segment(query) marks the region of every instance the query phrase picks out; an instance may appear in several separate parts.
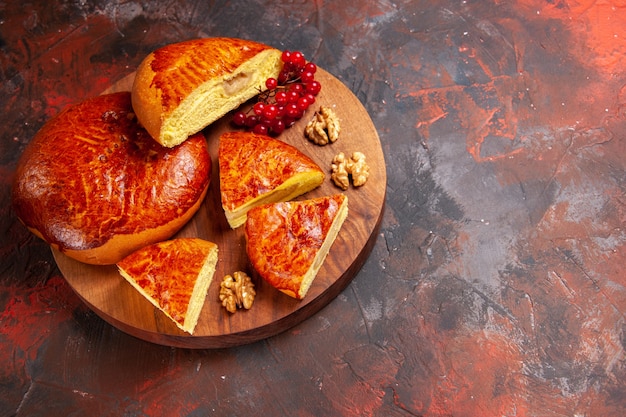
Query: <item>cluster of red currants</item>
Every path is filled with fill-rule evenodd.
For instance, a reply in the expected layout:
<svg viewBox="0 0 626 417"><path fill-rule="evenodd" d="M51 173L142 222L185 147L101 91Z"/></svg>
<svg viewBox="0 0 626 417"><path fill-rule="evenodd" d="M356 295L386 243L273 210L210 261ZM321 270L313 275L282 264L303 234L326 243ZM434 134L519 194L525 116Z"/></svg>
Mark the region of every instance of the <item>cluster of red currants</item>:
<svg viewBox="0 0 626 417"><path fill-rule="evenodd" d="M255 133L277 136L292 125L303 116L307 109L315 102L315 98L321 90L321 84L315 80L316 64L307 61L301 52L284 51L281 57L284 66L277 78L268 78L265 83L267 90L257 95L257 101L247 113L241 110L234 113L232 123L236 126L251 130Z"/></svg>

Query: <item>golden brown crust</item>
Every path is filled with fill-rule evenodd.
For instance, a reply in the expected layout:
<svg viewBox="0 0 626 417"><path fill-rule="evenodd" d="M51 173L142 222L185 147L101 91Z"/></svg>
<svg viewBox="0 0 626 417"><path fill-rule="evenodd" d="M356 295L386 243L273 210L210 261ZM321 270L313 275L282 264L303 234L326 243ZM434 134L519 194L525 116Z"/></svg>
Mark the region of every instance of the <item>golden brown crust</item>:
<svg viewBox="0 0 626 417"><path fill-rule="evenodd" d="M284 202L262 205L249 211L245 226L246 248L248 256L254 268L264 280L277 289L299 300L306 294L302 290L305 278L328 237L334 222L340 213L342 206L346 201L346 196L341 194L308 200Z"/></svg>
<svg viewBox="0 0 626 417"><path fill-rule="evenodd" d="M207 190L206 188L196 203L185 213L181 217L174 219L167 223L152 229L147 229L131 235L121 234L115 235L102 246L89 249L76 250L70 249L63 250L65 255L85 263L105 265L112 264L126 256L132 251L153 243L162 241L168 239L190 221L193 216L203 203ZM41 237L35 229L29 229L37 235ZM60 250L57 244L50 245Z"/></svg>
<svg viewBox="0 0 626 417"><path fill-rule="evenodd" d="M272 68L272 74L276 75L281 68L276 66L279 60L280 51L260 43L242 39L218 37L212 38L195 39L167 45L150 53L142 62L138 68L132 89L133 106L141 123L156 140L166 146L170 146L170 139L164 136L163 129L168 129L168 120L183 102L208 81L228 81L230 76L240 67L265 51L272 51L272 59L267 62ZM236 106L234 105L217 115L207 110L207 114L200 117L214 116L204 122L198 131ZM249 94L242 98L236 105L240 104L249 99L259 92L258 88L264 87L265 79L261 79L258 87L251 89ZM203 101L201 104L209 109L220 103ZM178 130L190 122L181 120L175 123ZM262 62L250 70L256 71L267 63ZM187 114L196 111L191 103ZM219 97L217 101L224 101L224 97Z"/></svg>
<svg viewBox="0 0 626 417"><path fill-rule="evenodd" d="M99 96L70 107L48 122L35 136L23 154L17 167L12 197L16 214L26 226L53 246L80 261L96 264L112 264L140 247L171 236L188 220L198 208L207 190L210 178L211 163L204 137L199 134L178 147L170 149L158 145L137 123L131 108L130 94L126 92Z"/></svg>
<svg viewBox="0 0 626 417"><path fill-rule="evenodd" d="M303 187L298 193L303 193L321 184L324 178L324 172L313 160L294 147L277 139L244 131L225 132L220 138L219 151L220 189L222 205L227 214L236 211L246 204L263 195L271 192L301 174L304 178L298 179L299 183L289 186L285 194L277 194L273 201L287 200L293 198L296 188L304 183Z"/></svg>
<svg viewBox="0 0 626 417"><path fill-rule="evenodd" d="M197 302L196 314L200 311L214 272L214 263L217 258L217 245L211 242L197 238L179 238L161 242L144 247L129 255L117 263L120 273L151 302L169 316L181 328L192 333L198 318L194 317L191 324L188 320L189 315L194 308L190 309L190 304ZM212 263L207 270L207 261ZM203 283L196 282L203 279Z"/></svg>

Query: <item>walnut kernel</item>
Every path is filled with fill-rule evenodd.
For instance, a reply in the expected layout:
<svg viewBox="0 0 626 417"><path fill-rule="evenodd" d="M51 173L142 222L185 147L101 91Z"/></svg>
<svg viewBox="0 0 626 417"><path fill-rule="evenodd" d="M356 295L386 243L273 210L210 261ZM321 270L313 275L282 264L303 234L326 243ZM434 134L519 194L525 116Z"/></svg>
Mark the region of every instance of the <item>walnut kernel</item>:
<svg viewBox="0 0 626 417"><path fill-rule="evenodd" d="M248 275L245 272L237 271L230 275L226 275L221 282L220 287L219 298L226 310L232 313L236 312L238 307L239 308L251 309L256 293L253 283Z"/></svg>
<svg viewBox="0 0 626 417"><path fill-rule="evenodd" d="M333 159L331 166L331 179L337 186L343 190L348 190L351 178L354 186L357 187L364 185L369 176L369 167L366 162L364 153L358 152L354 152L351 158L347 158L343 152L339 152Z"/></svg>
<svg viewBox="0 0 626 417"><path fill-rule="evenodd" d="M369 167L366 163L364 154L360 152L354 152L351 157L349 167L349 171L352 177L353 185L357 187L364 185L367 180L369 176Z"/></svg>
<svg viewBox="0 0 626 417"><path fill-rule="evenodd" d="M343 190L347 190L349 186L349 173L347 169L347 160L344 153L340 151L333 159L331 167L331 178L334 183Z"/></svg>
<svg viewBox="0 0 626 417"><path fill-rule="evenodd" d="M340 129L339 120L334 111L330 107L320 106L320 108L314 115L313 119L305 126L305 136L311 141L318 145L325 145L336 141L339 137Z"/></svg>

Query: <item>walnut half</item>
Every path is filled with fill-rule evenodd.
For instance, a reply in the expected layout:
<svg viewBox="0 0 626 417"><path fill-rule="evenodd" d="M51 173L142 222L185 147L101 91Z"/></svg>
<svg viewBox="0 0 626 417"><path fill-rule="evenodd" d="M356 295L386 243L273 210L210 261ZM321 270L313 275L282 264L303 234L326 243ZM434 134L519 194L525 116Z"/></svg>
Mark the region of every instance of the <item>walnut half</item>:
<svg viewBox="0 0 626 417"><path fill-rule="evenodd" d="M357 187L364 185L367 180L369 176L369 167L365 160L365 155L360 152L354 152L350 160L349 171L352 177L353 185Z"/></svg>
<svg viewBox="0 0 626 417"><path fill-rule="evenodd" d="M331 178L335 185L343 190L347 190L349 187L349 173L347 169L348 165L347 161L348 161L343 152L339 152L333 159L331 167Z"/></svg>
<svg viewBox="0 0 626 417"><path fill-rule="evenodd" d="M320 108L314 115L313 119L305 126L305 136L311 141L318 145L325 145L336 141L339 137L340 129L339 120L334 111L330 107L320 106Z"/></svg>
<svg viewBox="0 0 626 417"><path fill-rule="evenodd" d="M248 275L245 272L237 271L230 275L226 275L221 282L220 287L219 298L226 310L232 313L236 312L238 307L239 308L251 309L256 293L253 283Z"/></svg>
<svg viewBox="0 0 626 417"><path fill-rule="evenodd" d="M350 158L347 158L343 152L339 152L333 159L331 167L331 178L335 185L343 190L347 190L349 188L350 178L352 178L352 182L355 187L363 186L369 177L369 167L366 162L364 153L358 152L354 152Z"/></svg>

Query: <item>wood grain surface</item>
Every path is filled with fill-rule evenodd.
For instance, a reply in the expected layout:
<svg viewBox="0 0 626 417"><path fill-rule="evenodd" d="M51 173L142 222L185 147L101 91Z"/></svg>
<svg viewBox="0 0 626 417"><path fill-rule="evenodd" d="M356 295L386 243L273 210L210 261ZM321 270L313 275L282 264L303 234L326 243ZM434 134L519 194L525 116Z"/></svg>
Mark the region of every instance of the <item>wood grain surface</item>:
<svg viewBox="0 0 626 417"><path fill-rule="evenodd" d="M349 199L349 214L323 265L304 300L298 301L275 290L255 274L246 256L243 227L233 230L229 227L221 206L217 157L219 137L222 133L233 129L229 114L204 130L213 164L211 184L203 205L193 218L176 236L199 237L217 243L219 250L219 258L213 282L209 289L204 307L193 335L181 331L168 318L145 299L120 276L115 266L96 266L80 263L53 249L54 257L66 280L83 301L102 318L119 329L144 340L170 346L193 348L213 348L235 346L260 340L284 331L309 317L333 300L350 282L364 263L373 246L383 213L386 189L386 170L384 157L376 130L365 108L346 86L326 71L319 69L316 77L323 85L316 102L302 119L278 137L297 147L327 171L327 176L322 186L300 197L304 199L341 192L330 180L331 161L336 153L343 152L349 155L355 151L364 152L370 167L370 177L364 186L357 188L352 187L345 191ZM219 284L223 276L239 270L245 271L253 277L257 292L254 304L250 310L240 310L234 314L228 313L218 300ZM304 137L304 127L321 104L335 109L341 123L341 135L337 142L326 146L315 146ZM130 90L133 78L133 73L104 92Z"/></svg>

